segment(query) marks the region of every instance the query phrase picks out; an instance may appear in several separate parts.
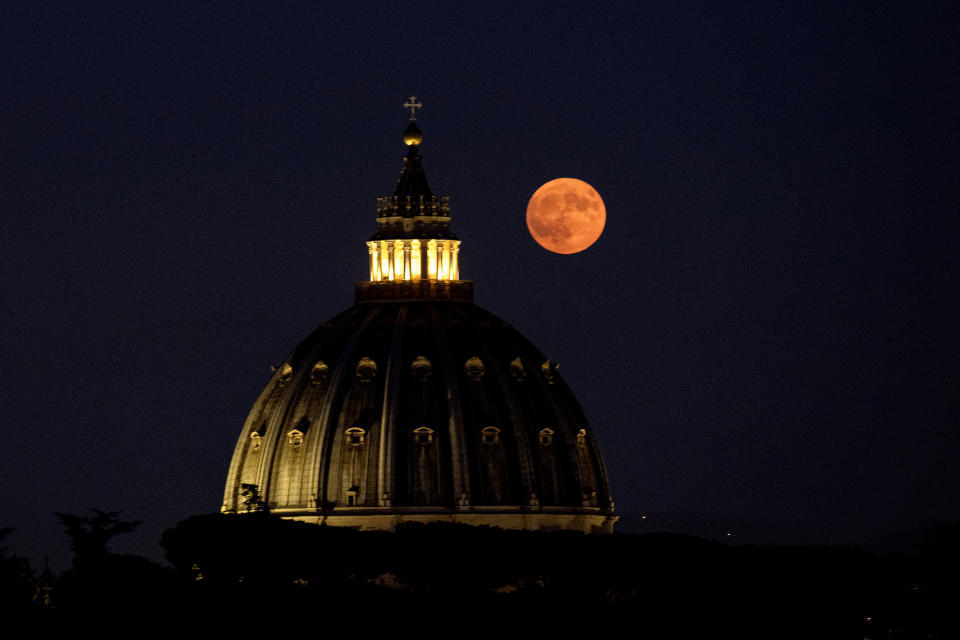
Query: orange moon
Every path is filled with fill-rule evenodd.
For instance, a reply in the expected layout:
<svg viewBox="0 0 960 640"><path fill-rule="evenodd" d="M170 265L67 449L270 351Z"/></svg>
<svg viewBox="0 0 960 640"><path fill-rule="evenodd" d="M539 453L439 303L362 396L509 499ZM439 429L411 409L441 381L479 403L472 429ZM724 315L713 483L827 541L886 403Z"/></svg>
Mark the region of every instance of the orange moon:
<svg viewBox="0 0 960 640"><path fill-rule="evenodd" d="M590 184L574 178L558 178L544 184L531 196L526 213L526 221L530 234L537 243L549 251L561 254L573 254L587 249L600 237L605 226L606 212L602 198Z"/></svg>

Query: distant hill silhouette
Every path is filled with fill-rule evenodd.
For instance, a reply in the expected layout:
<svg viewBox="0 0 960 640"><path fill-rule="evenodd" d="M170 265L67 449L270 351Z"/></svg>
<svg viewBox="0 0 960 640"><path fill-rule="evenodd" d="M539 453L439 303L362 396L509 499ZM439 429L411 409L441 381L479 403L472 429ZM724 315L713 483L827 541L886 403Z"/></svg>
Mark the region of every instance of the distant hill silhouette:
<svg viewBox="0 0 960 640"><path fill-rule="evenodd" d="M627 534L656 533L663 532L685 534L732 544L797 545L815 544L817 541L785 528L771 527L735 517L682 511L669 511L620 514L620 518L615 526L615 532Z"/></svg>

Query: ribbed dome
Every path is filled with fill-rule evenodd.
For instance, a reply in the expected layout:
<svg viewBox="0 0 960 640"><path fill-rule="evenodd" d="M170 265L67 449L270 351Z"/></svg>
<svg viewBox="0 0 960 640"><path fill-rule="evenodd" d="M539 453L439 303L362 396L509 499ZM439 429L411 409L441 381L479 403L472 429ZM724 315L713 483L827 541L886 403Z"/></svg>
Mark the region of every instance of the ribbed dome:
<svg viewBox="0 0 960 640"><path fill-rule="evenodd" d="M378 198L378 236L367 242L372 280L356 284L357 304L316 329L280 364L248 416L233 454L222 510L228 513L263 508L284 517L371 529L389 529L404 521L446 520L524 529L569 529L590 532L611 531L615 517L603 462L585 415L553 363L508 324L472 303L472 282L458 279L457 254L460 244L449 231L447 200L425 193L417 196L416 225L399 225L407 204L394 198ZM411 170L407 160L402 176Z"/></svg>
<svg viewBox="0 0 960 640"><path fill-rule="evenodd" d="M359 525L382 529L415 514L460 515L460 521L512 526L512 522L498 523L495 514L513 516L523 528L610 529L612 504L602 461L583 411L552 363L512 327L473 303L455 302L358 304L320 327L301 343L277 370L251 412L236 447L226 491L224 510L244 511L241 484L255 484L274 513ZM368 523L355 519L380 514Z"/></svg>

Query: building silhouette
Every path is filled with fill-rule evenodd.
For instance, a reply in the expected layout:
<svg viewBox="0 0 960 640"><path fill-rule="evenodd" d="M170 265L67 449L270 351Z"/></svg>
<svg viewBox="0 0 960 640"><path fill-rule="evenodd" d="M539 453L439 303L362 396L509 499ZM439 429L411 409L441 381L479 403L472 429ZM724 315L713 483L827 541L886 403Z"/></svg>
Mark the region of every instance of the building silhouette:
<svg viewBox="0 0 960 640"><path fill-rule="evenodd" d="M394 194L377 198L376 231L367 242L370 281L356 283L356 304L318 327L283 360L256 401L240 433L229 470L222 511L228 513L261 510L304 521L370 529L391 529L405 521L448 521L517 529L545 529L610 532L616 519L604 464L587 417L553 363L508 324L473 303L473 282L460 278L459 261L460 240L451 232L449 198L432 194L419 152L423 137L413 115L419 103L410 99L411 120L402 138L408 149Z"/></svg>

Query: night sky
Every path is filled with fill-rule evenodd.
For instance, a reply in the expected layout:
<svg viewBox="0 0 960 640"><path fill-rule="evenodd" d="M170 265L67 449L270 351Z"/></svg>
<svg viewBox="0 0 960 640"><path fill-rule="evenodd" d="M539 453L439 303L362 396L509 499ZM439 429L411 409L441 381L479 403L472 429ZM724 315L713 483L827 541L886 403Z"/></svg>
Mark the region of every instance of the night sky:
<svg viewBox="0 0 960 640"><path fill-rule="evenodd" d="M503 3L92 3L6 2L0 10L0 135L2 451L0 525L17 529L7 542L17 553L63 565L70 553L53 511L119 510L147 524L125 544L159 557L158 534L184 517L219 509L230 456L247 413L277 364L313 329L353 303L353 282L367 278L366 238L374 231L375 197L392 193L404 155L405 98L417 94L425 169L434 192L451 196L453 230L462 240L461 275L475 282L476 302L512 324L554 361L589 414L607 464L619 513L686 512L734 518L795 533L811 541L853 543L960 517L960 232L960 11L955 3ZM523 219L528 198L542 183L564 175L592 183L607 203L607 228L597 244L581 254L562 256L545 252L529 237Z"/></svg>

